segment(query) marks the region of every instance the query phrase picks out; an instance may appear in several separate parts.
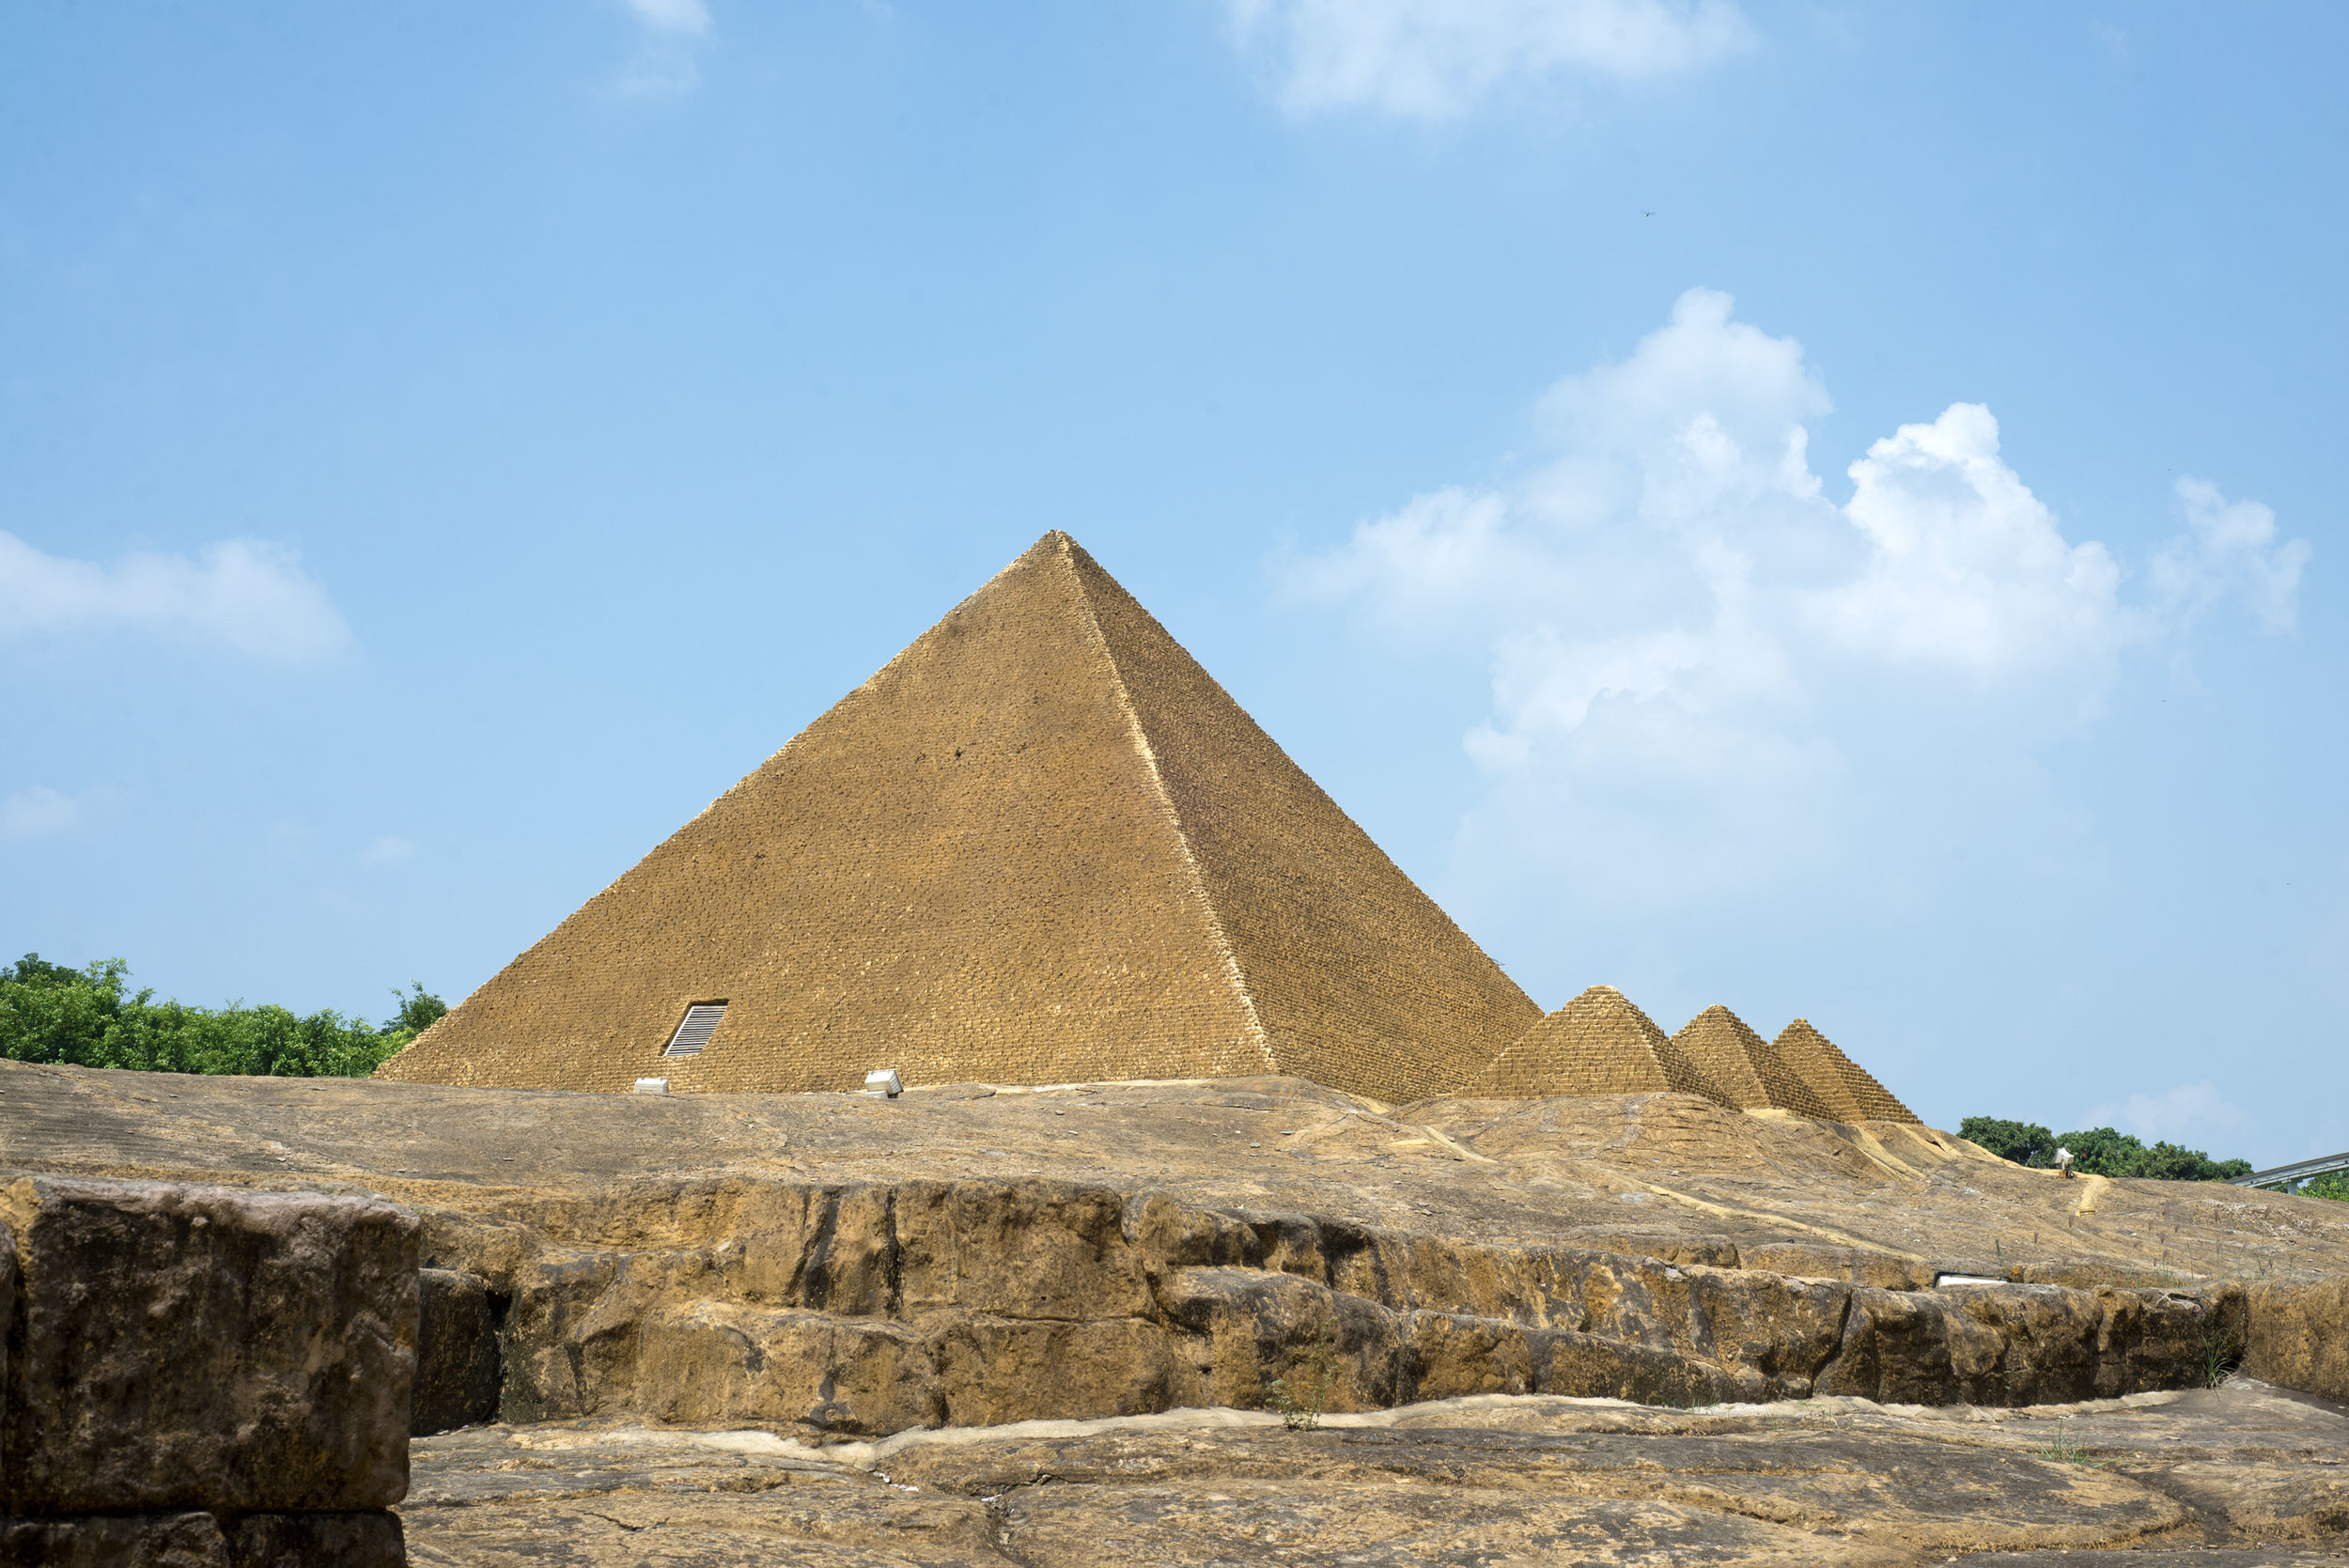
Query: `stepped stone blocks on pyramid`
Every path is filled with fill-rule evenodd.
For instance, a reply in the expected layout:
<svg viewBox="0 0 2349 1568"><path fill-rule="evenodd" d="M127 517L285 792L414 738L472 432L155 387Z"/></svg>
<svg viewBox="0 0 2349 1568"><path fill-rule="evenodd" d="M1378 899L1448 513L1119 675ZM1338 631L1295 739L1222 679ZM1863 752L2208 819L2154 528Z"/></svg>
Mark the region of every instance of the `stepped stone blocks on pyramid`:
<svg viewBox="0 0 2349 1568"><path fill-rule="evenodd" d="M1805 1019L1798 1017L1790 1022L1772 1044L1773 1051L1812 1089L1829 1112L1827 1119L1845 1123L1866 1120L1889 1120L1921 1125L1921 1119Z"/></svg>
<svg viewBox="0 0 2349 1568"><path fill-rule="evenodd" d="M640 1076L667 1078L676 1092L853 1090L874 1067L896 1067L907 1081L1042 1082L1287 1073L1388 1101L1447 1094L1484 1081L1493 1057L1540 1017L1540 1009L1403 874L1141 606L1065 534L1050 534L733 788L380 1069L380 1077L452 1084L627 1091ZM721 1002L725 1012L696 1055L663 1056L690 1006Z"/></svg>
<svg viewBox="0 0 2349 1568"><path fill-rule="evenodd" d="M1699 1069L1741 1109L1774 1108L1822 1120L1836 1120L1826 1103L1789 1067L1773 1048L1725 1006L1715 1004L1692 1020L1672 1038Z"/></svg>
<svg viewBox="0 0 2349 1568"><path fill-rule="evenodd" d="M1735 1110L1735 1101L1641 1010L1612 987L1595 985L1535 1024L1506 1048L1493 1064L1488 1092L1505 1097L1617 1094L1673 1091L1698 1094Z"/></svg>

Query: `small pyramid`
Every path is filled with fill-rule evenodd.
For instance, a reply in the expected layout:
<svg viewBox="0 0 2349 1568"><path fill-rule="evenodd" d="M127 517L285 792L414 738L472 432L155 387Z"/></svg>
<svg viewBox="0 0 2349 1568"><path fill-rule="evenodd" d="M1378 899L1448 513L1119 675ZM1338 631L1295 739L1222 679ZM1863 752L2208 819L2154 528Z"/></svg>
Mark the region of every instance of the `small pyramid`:
<svg viewBox="0 0 2349 1568"><path fill-rule="evenodd" d="M1737 1106L1744 1109L1776 1108L1820 1120L1841 1120L1774 1048L1728 1008L1716 1003L1689 1022L1672 1039L1690 1061Z"/></svg>
<svg viewBox="0 0 2349 1568"><path fill-rule="evenodd" d="M1734 1109L1734 1102L1646 1014L1612 987L1598 984L1536 1023L1506 1048L1493 1065L1493 1093L1498 1096L1532 1098L1563 1095L1603 1095L1672 1091L1696 1094Z"/></svg>
<svg viewBox="0 0 2349 1568"><path fill-rule="evenodd" d="M677 1092L854 1090L871 1069L894 1068L907 1082L1034 1082L1288 1074L1392 1102L1462 1091L1482 1082L1496 1053L1539 1017L1539 1008L1403 874L1139 604L1065 533L1049 534L875 675L377 1071L381 1077L454 1084L626 1091L638 1077L666 1077Z"/></svg>
<svg viewBox="0 0 2349 1568"><path fill-rule="evenodd" d="M1828 1119L1847 1123L1867 1120L1890 1120L1921 1125L1921 1120L1805 1019L1797 1017L1785 1027L1771 1047L1787 1067L1811 1088L1828 1111Z"/></svg>

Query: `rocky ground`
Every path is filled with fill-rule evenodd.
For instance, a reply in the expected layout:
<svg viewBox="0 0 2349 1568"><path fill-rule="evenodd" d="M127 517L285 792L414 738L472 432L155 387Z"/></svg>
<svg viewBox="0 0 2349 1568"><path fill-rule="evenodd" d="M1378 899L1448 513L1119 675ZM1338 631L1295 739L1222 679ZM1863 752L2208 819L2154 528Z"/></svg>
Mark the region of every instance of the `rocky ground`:
<svg viewBox="0 0 2349 1568"><path fill-rule="evenodd" d="M590 1423L478 1428L417 1441L404 1517L412 1562L454 1568L786 1561L836 1568L961 1564L1056 1568L1295 1564L1771 1564L2073 1563L2105 1551L2154 1568L2341 1561L2349 1553L2349 1412L2240 1379L2226 1388L2016 1411L1884 1406L1847 1398L1689 1412L1651 1410L1612 1401L1488 1396L1334 1419L1322 1431L1290 1432L1262 1414L1230 1411L905 1435L883 1442L808 1449L760 1431L700 1433Z"/></svg>
<svg viewBox="0 0 2349 1568"><path fill-rule="evenodd" d="M1289 1078L1046 1089L918 1085L894 1101L851 1094L648 1096L462 1089L377 1081L183 1078L0 1063L0 1167L272 1185L350 1185L430 1208L490 1213L511 1200L729 1175L829 1183L1049 1179L1158 1192L1213 1208L1308 1213L1394 1232L1502 1246L1621 1239L1672 1259L1708 1262L1774 1247L1853 1248L1920 1267L2081 1281L2349 1276L2349 1206L2210 1184L2061 1179L2011 1165L1941 1132L1888 1122L1839 1127L1775 1112L1736 1112L1679 1094L1527 1101L1435 1101L1388 1108Z"/></svg>
<svg viewBox="0 0 2349 1568"><path fill-rule="evenodd" d="M2177 1565L2291 1561L2349 1551L2349 1427L2334 1399L2349 1390L2349 1206L2212 1185L2065 1179L2008 1165L1944 1133L1895 1123L1837 1126L1672 1095L1381 1106L1291 1079L1023 1088L918 1086L894 1102L852 1095L592 1095L339 1081L190 1079L0 1063L0 1169L384 1194L420 1214L432 1300L463 1304L487 1424L417 1440L406 1527L418 1563L1326 1563L2052 1561L2059 1553L2125 1549ZM1331 1371L1326 1428L1294 1434L1259 1410L1269 1377ZM2262 1384L2193 1388L2248 1350Z"/></svg>

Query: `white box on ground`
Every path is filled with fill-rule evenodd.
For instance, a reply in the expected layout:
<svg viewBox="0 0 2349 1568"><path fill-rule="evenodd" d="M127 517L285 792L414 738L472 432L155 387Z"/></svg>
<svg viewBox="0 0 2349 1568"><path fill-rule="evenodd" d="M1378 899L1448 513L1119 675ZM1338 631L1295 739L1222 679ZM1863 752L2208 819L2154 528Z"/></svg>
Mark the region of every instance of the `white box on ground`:
<svg viewBox="0 0 2349 1568"><path fill-rule="evenodd" d="M884 1068L868 1072L864 1081L864 1094L874 1097L896 1097L903 1092L903 1084L896 1070Z"/></svg>

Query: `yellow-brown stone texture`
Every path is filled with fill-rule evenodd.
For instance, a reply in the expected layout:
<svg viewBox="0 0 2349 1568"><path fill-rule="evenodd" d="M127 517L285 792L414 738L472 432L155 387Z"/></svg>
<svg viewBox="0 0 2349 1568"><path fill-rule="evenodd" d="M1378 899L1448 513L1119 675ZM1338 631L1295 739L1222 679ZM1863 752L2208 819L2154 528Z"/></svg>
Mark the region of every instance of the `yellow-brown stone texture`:
<svg viewBox="0 0 2349 1568"><path fill-rule="evenodd" d="M1537 1006L1404 875L1137 602L1065 533L1045 537L761 766L380 1069L379 1077L462 1085L626 1090L638 1076L667 1077L677 1092L841 1090L885 1065L910 1081L1047 1082L1286 1073L1389 1101L1455 1092L1486 1078L1494 1055L1540 1017ZM728 1012L698 1057L661 1055L688 1005L721 1000Z"/></svg>
<svg viewBox="0 0 2349 1568"><path fill-rule="evenodd" d="M1676 1091L1699 1094L1734 1110L1738 1104L1639 1007L1611 986L1596 985L1537 1022L1505 1049L1494 1064L1488 1093L1510 1097L1616 1094Z"/></svg>
<svg viewBox="0 0 2349 1568"><path fill-rule="evenodd" d="M1732 1104L1742 1109L1774 1108L1822 1120L1838 1120L1818 1094L1782 1061L1775 1049L1725 1006L1715 1004L1692 1020L1672 1038L1701 1072L1727 1094Z"/></svg>
<svg viewBox="0 0 2349 1568"><path fill-rule="evenodd" d="M1921 1119L1804 1018L1797 1017L1786 1026L1770 1047L1781 1061L1812 1090L1837 1121L1890 1120L1921 1125Z"/></svg>

